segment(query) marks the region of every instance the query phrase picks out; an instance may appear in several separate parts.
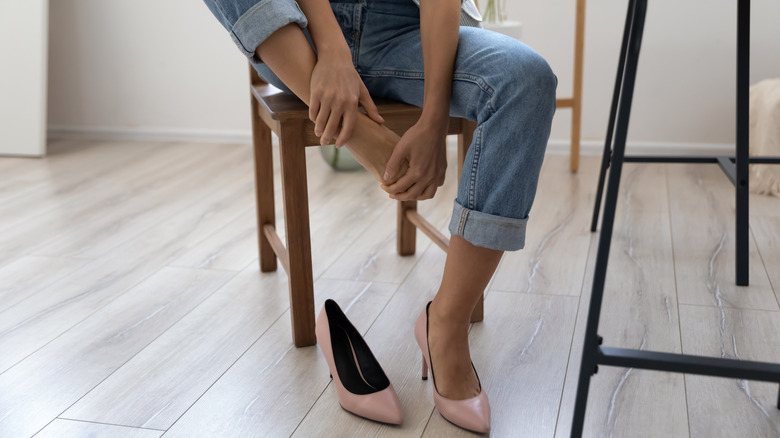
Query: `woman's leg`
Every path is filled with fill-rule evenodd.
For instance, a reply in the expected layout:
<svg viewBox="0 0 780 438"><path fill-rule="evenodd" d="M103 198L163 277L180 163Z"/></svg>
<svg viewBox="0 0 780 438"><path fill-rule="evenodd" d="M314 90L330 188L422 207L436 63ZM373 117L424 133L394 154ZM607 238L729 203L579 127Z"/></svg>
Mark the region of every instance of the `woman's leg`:
<svg viewBox="0 0 780 438"><path fill-rule="evenodd" d="M503 252L521 249L524 245L525 229L533 199L555 108L555 91L557 80L547 64L537 53L514 39L480 29L462 27L456 61L450 114L477 121L477 128L465 160L449 229L452 235L441 284L429 312L429 340L437 388L443 396L454 399L464 399L477 394L479 389L476 376L471 366L468 345L468 323L471 312L495 271ZM372 14L371 4L360 47L359 71L372 94L421 105L424 82L419 30L405 17L384 13Z"/></svg>
<svg viewBox="0 0 780 438"><path fill-rule="evenodd" d="M468 341L468 329L472 312L497 267L503 252L473 245L459 236L452 236L448 252L441 284L429 310L429 344L432 360L435 365L435 373L438 391L445 397L456 400L470 398L479 394L479 384L471 363Z"/></svg>
<svg viewBox="0 0 780 438"><path fill-rule="evenodd" d="M257 48L255 53L292 92L308 105L312 72L316 63L316 56L304 34L298 25L290 24L279 29L263 41ZM374 122L366 115L359 112L352 137L345 145L360 163L373 174L378 181L382 182L387 162L399 137L387 128ZM293 52L298 56L289 56Z"/></svg>

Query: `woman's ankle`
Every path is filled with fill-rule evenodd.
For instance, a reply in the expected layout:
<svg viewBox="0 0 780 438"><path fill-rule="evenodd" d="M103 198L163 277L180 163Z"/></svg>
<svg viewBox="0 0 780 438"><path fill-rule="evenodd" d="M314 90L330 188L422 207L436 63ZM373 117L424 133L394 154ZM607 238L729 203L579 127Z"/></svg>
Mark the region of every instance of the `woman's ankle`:
<svg viewBox="0 0 780 438"><path fill-rule="evenodd" d="M465 327L467 331L470 322L470 319L473 308L469 310L469 306L465 306L460 303L453 304L444 299L438 299L438 293L436 299L435 297L429 309L429 320L435 323L455 327Z"/></svg>

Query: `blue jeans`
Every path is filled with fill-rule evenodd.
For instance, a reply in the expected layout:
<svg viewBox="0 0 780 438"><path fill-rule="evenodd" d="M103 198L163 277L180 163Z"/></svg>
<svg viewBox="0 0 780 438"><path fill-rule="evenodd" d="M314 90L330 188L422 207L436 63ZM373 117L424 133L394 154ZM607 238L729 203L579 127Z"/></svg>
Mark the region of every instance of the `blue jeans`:
<svg viewBox="0 0 780 438"><path fill-rule="evenodd" d="M478 122L474 137L466 156L449 227L450 233L480 247L509 251L523 248L528 217L535 195L555 107L556 77L545 60L528 46L512 38L479 28L461 26L449 114ZM351 51L354 65L372 95L398 100L421 107L423 102L424 81L419 9L411 0L348 0L330 2ZM264 79L285 90L284 84L252 53L262 40L279 28L292 22L306 27L306 20L294 0L205 0ZM232 17L223 14L228 8L233 11Z"/></svg>

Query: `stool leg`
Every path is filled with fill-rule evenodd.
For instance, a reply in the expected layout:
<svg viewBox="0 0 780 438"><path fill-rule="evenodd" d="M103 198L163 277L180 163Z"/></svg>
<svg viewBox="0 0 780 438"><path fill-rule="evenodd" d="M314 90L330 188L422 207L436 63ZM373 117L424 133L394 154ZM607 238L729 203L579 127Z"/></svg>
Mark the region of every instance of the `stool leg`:
<svg viewBox="0 0 780 438"><path fill-rule="evenodd" d="M473 139L473 135L477 125L476 122L463 119L462 122L461 134L458 135L457 169L458 180L459 179L464 165L466 155ZM479 299L479 300L472 313L470 320L472 322L481 322L484 318L484 294Z"/></svg>
<svg viewBox="0 0 780 438"><path fill-rule="evenodd" d="M735 260L736 282L737 286L749 286L749 180L749 83L750 57L750 0L740 0L738 4L738 21L737 30L738 34L737 63L737 96L736 100L737 126L736 148L735 215L736 232L735 237L736 255Z"/></svg>
<svg viewBox="0 0 780 438"><path fill-rule="evenodd" d="M647 0L630 0L627 21L631 26L625 60L621 59L620 62L625 62L625 73L620 92L620 100L615 131L615 141L612 166L609 177L606 195L602 227L599 242L587 319L585 335L570 437L577 438L582 435L591 376L597 372L600 340L597 333L603 297L606 275L620 182L636 74L647 5Z"/></svg>
<svg viewBox="0 0 780 438"><path fill-rule="evenodd" d="M603 152L601 165L599 173L598 185L591 225L591 231L595 232L597 229L607 170L609 166L612 152L611 148L620 93L623 82L623 75L630 30L630 21L633 13L630 9L626 19L619 58L618 66L608 122L608 127ZM634 3L630 3L629 8L633 7Z"/></svg>
<svg viewBox="0 0 780 438"><path fill-rule="evenodd" d="M410 210L415 211L417 210L417 201L398 201L397 220L397 253L402 256L413 255L416 250L416 226L406 217L406 212Z"/></svg>
<svg viewBox="0 0 780 438"><path fill-rule="evenodd" d="M313 283L308 203L305 150L303 135L304 129L303 121L281 123L280 150L283 194L285 215L286 241L289 260L289 269L288 274L293 341L298 348L316 344L315 331Z"/></svg>
<svg viewBox="0 0 780 438"><path fill-rule="evenodd" d="M264 225L268 224L275 227L274 182L271 130L259 116L257 100L252 95L251 99L252 121L252 135L254 151L255 184L256 198L259 261L261 272L271 272L277 270L277 258L263 230Z"/></svg>
<svg viewBox="0 0 780 438"><path fill-rule="evenodd" d="M579 167L580 153L581 122L582 100L583 63L584 51L584 35L586 4L586 0L577 0L576 5L575 40L573 91L572 95L573 103L572 107L571 132L570 157L570 168L571 172L577 172Z"/></svg>

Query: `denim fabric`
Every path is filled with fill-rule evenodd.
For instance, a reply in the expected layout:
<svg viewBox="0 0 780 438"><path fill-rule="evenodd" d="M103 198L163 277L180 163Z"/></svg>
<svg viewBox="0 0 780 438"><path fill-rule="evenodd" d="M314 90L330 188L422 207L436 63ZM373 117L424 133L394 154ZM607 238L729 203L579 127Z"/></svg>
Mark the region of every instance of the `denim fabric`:
<svg viewBox="0 0 780 438"><path fill-rule="evenodd" d="M249 58L253 63L261 62L255 54L255 50L263 41L277 30L290 23L296 23L302 28L306 28L308 21L295 0L203 0L211 11L220 22L230 33L234 41L243 54Z"/></svg>
<svg viewBox="0 0 780 438"><path fill-rule="evenodd" d="M477 128L466 157L459 183L449 230L452 235L461 236L474 245L499 250L518 250L524 246L526 226L535 195L539 175L555 109L556 77L545 60L528 46L512 38L479 28L461 26L456 58L450 110L450 115L476 121ZM424 74L419 22L419 9L411 0L346 0L342 2L331 1L331 6L352 52L355 66L372 95L390 98L421 107L423 103ZM284 84L263 64L254 64L260 75L269 82L285 90Z"/></svg>

